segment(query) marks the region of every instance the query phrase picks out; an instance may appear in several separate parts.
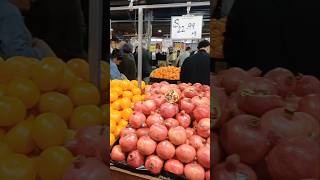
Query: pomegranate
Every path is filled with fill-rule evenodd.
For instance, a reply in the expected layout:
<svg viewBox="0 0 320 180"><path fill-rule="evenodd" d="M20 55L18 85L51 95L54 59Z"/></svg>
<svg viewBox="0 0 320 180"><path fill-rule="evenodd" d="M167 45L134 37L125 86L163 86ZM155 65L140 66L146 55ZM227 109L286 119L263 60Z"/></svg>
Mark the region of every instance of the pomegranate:
<svg viewBox="0 0 320 180"><path fill-rule="evenodd" d="M209 170L205 172L205 180L210 180L210 170Z"/></svg>
<svg viewBox="0 0 320 180"><path fill-rule="evenodd" d="M160 142L157 146L156 150L157 154L161 159L165 160L172 159L174 157L175 153L175 146L171 143L169 141L165 140L165 141Z"/></svg>
<svg viewBox="0 0 320 180"><path fill-rule="evenodd" d="M201 119L198 123L196 127L196 130L197 134L201 136L201 137L208 138L210 135L210 119L208 118L205 118Z"/></svg>
<svg viewBox="0 0 320 180"><path fill-rule="evenodd" d="M191 123L191 119L190 114L189 116L186 112L185 114L185 111L182 111L176 115L176 119L178 120L180 126L185 127L183 128L187 128L189 127Z"/></svg>
<svg viewBox="0 0 320 180"><path fill-rule="evenodd" d="M194 98L193 97L198 95L198 93L196 89L197 88L190 86L192 87L188 87L182 92L184 96L185 97L190 98Z"/></svg>
<svg viewBox="0 0 320 180"><path fill-rule="evenodd" d="M237 100L238 100L238 105L240 109L241 110L245 112L256 116L260 116L266 112L272 109L283 106L282 98L278 95L278 91L276 87L276 84L270 80L265 78L254 78L239 87L238 92L239 96Z"/></svg>
<svg viewBox="0 0 320 180"><path fill-rule="evenodd" d="M128 127L130 128L125 128L120 131L120 137L122 137L129 134L136 134L136 130L132 128Z"/></svg>
<svg viewBox="0 0 320 180"><path fill-rule="evenodd" d="M143 136L148 136L149 132L149 128L141 128L137 130L136 133L138 138L142 137Z"/></svg>
<svg viewBox="0 0 320 180"><path fill-rule="evenodd" d="M319 179L320 177L319 165L320 159L320 145L316 143L313 139L306 137L297 137L295 138L287 139L283 139L279 141L276 145L271 151L266 158L268 169L272 178L277 180L280 179L297 179L312 178Z"/></svg>
<svg viewBox="0 0 320 180"><path fill-rule="evenodd" d="M149 155L151 156L148 156L145 162L145 166L147 170L148 170L152 173L155 174L159 174L161 172L163 165L163 160L161 160L158 156L154 155Z"/></svg>
<svg viewBox="0 0 320 180"><path fill-rule="evenodd" d="M159 108L162 104L166 102L165 96L160 94L156 94L152 96L151 95L150 99L155 101L156 103L157 108Z"/></svg>
<svg viewBox="0 0 320 180"><path fill-rule="evenodd" d="M202 85L201 91L202 90L204 92L209 92L210 90L210 86L206 85Z"/></svg>
<svg viewBox="0 0 320 180"><path fill-rule="evenodd" d="M130 126L136 129L140 128L141 126L142 128L142 124L144 124L146 120L146 116L141 112L134 112L130 117L129 122Z"/></svg>
<svg viewBox="0 0 320 180"><path fill-rule="evenodd" d="M226 121L230 118L232 114L231 113L229 99L225 92L226 91L222 88L213 87L212 90L212 102L215 102L210 105L213 106L211 112L214 124L214 127L218 128L219 127L223 125L225 121Z"/></svg>
<svg viewBox="0 0 320 180"><path fill-rule="evenodd" d="M145 115L149 115L157 109L156 102L153 100L147 100L143 102L142 110Z"/></svg>
<svg viewBox="0 0 320 180"><path fill-rule="evenodd" d="M186 133L185 129L181 126L176 126L178 127L171 128L168 133L168 135L170 142L174 144L175 145L180 145L184 143L185 143L186 139L187 139L186 134Z"/></svg>
<svg viewBox="0 0 320 180"><path fill-rule="evenodd" d="M169 118L164 121L165 126L169 129L173 127L179 126L179 121L173 118Z"/></svg>
<svg viewBox="0 0 320 180"><path fill-rule="evenodd" d="M88 159L83 158L79 158L75 160L72 164L64 173L62 180L104 180L109 178L108 169L103 162L95 158L86 158Z"/></svg>
<svg viewBox="0 0 320 180"><path fill-rule="evenodd" d="M294 110L283 108L277 108L266 113L262 116L261 127L268 130L278 136L280 136L288 138L298 136L313 136L315 137L319 135L320 131L320 129L319 122L309 114L302 112L295 112Z"/></svg>
<svg viewBox="0 0 320 180"><path fill-rule="evenodd" d="M227 154L238 154L240 157L242 162L249 164L253 164L257 163L262 160L271 147L268 138L268 134L266 130L262 128L261 121L260 119L254 116L250 115L240 115L235 117L225 124L222 129L221 134L221 141L224 148Z"/></svg>
<svg viewBox="0 0 320 180"><path fill-rule="evenodd" d="M187 179L190 180L204 180L205 176L205 172L204 168L200 165L196 163L190 163L186 165L185 165L184 169L184 173Z"/></svg>
<svg viewBox="0 0 320 180"><path fill-rule="evenodd" d="M218 75L221 81L221 86L225 88L226 92L229 94L237 90L239 86L250 79L251 77L247 72L242 69L238 68L230 68L230 69L223 71L220 73Z"/></svg>
<svg viewBox="0 0 320 180"><path fill-rule="evenodd" d="M164 118L159 114L155 112L152 112L148 117L146 120L146 123L148 127L151 127L152 125L157 123L162 124L164 123Z"/></svg>
<svg viewBox="0 0 320 180"><path fill-rule="evenodd" d="M255 77L260 77L262 73L262 72L259 68L255 67L252 68L247 71L247 72L250 76Z"/></svg>
<svg viewBox="0 0 320 180"><path fill-rule="evenodd" d="M205 105L210 106L210 99L206 97L198 96L196 96L192 98L193 105L194 104L197 106L201 105Z"/></svg>
<svg viewBox="0 0 320 180"><path fill-rule="evenodd" d="M125 153L123 152L120 145L117 145L113 147L111 153L111 159L115 161L125 161L125 157L126 157Z"/></svg>
<svg viewBox="0 0 320 180"><path fill-rule="evenodd" d="M218 165L212 170L214 170L213 175L213 179L217 179L218 180L222 179L235 180L241 179L252 180L257 180L257 177L255 173L250 167L246 165L241 163L238 155L232 155L228 157L227 158L225 162Z"/></svg>
<svg viewBox="0 0 320 180"><path fill-rule="evenodd" d="M298 107L298 111L307 113L313 116L313 117L318 119L320 123L320 94L311 94L302 98L299 102Z"/></svg>
<svg viewBox="0 0 320 180"><path fill-rule="evenodd" d="M161 105L160 108L160 113L162 117L167 118L171 118L175 116L178 112L178 108L176 104L166 103L165 103Z"/></svg>
<svg viewBox="0 0 320 180"><path fill-rule="evenodd" d="M276 68L266 73L264 77L273 81L277 84L277 88L279 92L279 94L283 97L285 97L295 89L296 83L296 79L294 74L288 70L283 68Z"/></svg>
<svg viewBox="0 0 320 180"><path fill-rule="evenodd" d="M128 155L127 160L127 164L133 168L137 168L143 165L144 165L144 156L141 154L140 154L138 150L137 150L130 152Z"/></svg>
<svg viewBox="0 0 320 180"><path fill-rule="evenodd" d="M168 134L168 130L167 129L164 125L158 124L153 124L150 128L149 132L149 136L154 140L160 142L158 141L162 141L166 139Z"/></svg>
<svg viewBox="0 0 320 180"><path fill-rule="evenodd" d="M189 142L188 144L192 146L197 150L205 145L206 141L205 139L198 135L193 135L189 138Z"/></svg>
<svg viewBox="0 0 320 180"><path fill-rule="evenodd" d="M184 91L188 86L189 88L189 85L185 83L181 83L179 84L178 85L179 89L182 91Z"/></svg>
<svg viewBox="0 0 320 180"><path fill-rule="evenodd" d="M126 135L121 137L119 143L123 152L129 152L134 150L137 149L137 143L138 139L136 135L137 134L128 134Z"/></svg>
<svg viewBox="0 0 320 180"><path fill-rule="evenodd" d="M134 104L134 111L137 112L142 112L143 104L142 102L138 102Z"/></svg>
<svg viewBox="0 0 320 180"><path fill-rule="evenodd" d="M210 147L211 146L207 145L205 146L204 146L198 149L196 157L197 157L197 159L198 163L202 165L205 168L209 169L210 167Z"/></svg>
<svg viewBox="0 0 320 180"><path fill-rule="evenodd" d="M193 104L192 99L188 98L184 98L180 100L180 109L186 112L186 113L191 114L193 111L195 107L195 104Z"/></svg>
<svg viewBox="0 0 320 180"><path fill-rule="evenodd" d="M156 149L157 143L148 136L143 136L141 137L140 137L137 143L137 148L139 152L143 155L150 155L154 153Z"/></svg>
<svg viewBox="0 0 320 180"><path fill-rule="evenodd" d="M201 106L197 106L193 111L193 114L196 120L199 121L201 119L206 118L210 118L210 106L203 105L199 105Z"/></svg>
<svg viewBox="0 0 320 180"><path fill-rule="evenodd" d="M195 134L195 129L191 128L186 128L186 132L187 138L189 138L193 135Z"/></svg>
<svg viewBox="0 0 320 180"><path fill-rule="evenodd" d="M202 88L202 85L199 83L195 83L191 86L193 87L197 90L196 91L200 92Z"/></svg>
<svg viewBox="0 0 320 180"><path fill-rule="evenodd" d="M196 156L196 152L195 148L187 144L183 144L179 146L176 150L176 155L177 159L184 163L188 163L192 162L195 158Z"/></svg>
<svg viewBox="0 0 320 180"><path fill-rule="evenodd" d="M320 83L318 79L316 77L307 75L302 75L300 74L297 78L297 82L296 86L294 90L294 93L298 96L302 97L311 94L315 94L320 93Z"/></svg>
<svg viewBox="0 0 320 180"><path fill-rule="evenodd" d="M165 171L167 171L177 175L182 175L184 170L184 165L178 160L174 159L170 159L167 161L166 162L164 166Z"/></svg>

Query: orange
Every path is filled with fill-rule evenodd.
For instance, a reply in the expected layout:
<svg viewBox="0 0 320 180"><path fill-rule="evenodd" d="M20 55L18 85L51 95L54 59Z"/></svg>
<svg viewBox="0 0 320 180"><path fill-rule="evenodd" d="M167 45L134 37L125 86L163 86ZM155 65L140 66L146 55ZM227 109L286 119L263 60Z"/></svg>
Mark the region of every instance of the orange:
<svg viewBox="0 0 320 180"><path fill-rule="evenodd" d="M117 86L117 87L110 88L112 89L109 91L117 93L119 98L121 95L122 97L122 91L123 91L121 87Z"/></svg>
<svg viewBox="0 0 320 180"><path fill-rule="evenodd" d="M122 127L120 126L116 126L116 127L113 133L116 137L119 136L122 129Z"/></svg>
<svg viewBox="0 0 320 180"><path fill-rule="evenodd" d="M130 90L130 86L131 82L128 80L122 80L120 86L123 90Z"/></svg>
<svg viewBox="0 0 320 180"><path fill-rule="evenodd" d="M131 100L128 98L123 98L120 100L121 108L124 109L131 107Z"/></svg>
<svg viewBox="0 0 320 180"><path fill-rule="evenodd" d="M38 158L36 158L36 167L38 174L42 180L59 180L63 179L63 175L66 170L70 167L72 162L74 158L70 151L63 147L54 146L47 149L42 152Z"/></svg>
<svg viewBox="0 0 320 180"><path fill-rule="evenodd" d="M81 78L77 77L70 69L65 67L64 70L63 78L61 82L58 84L57 89L59 91L65 93L67 93L73 85L82 81Z"/></svg>
<svg viewBox="0 0 320 180"><path fill-rule="evenodd" d="M131 108L128 108L124 109L121 113L121 115L122 119L127 120L129 120L130 116L132 115L133 111Z"/></svg>
<svg viewBox="0 0 320 180"><path fill-rule="evenodd" d="M20 78L12 80L8 85L7 88L8 95L11 96L19 98L25 105L27 109L29 109L35 106L38 102L40 95L40 91L38 87L32 81L28 79L27 79Z"/></svg>
<svg viewBox="0 0 320 180"><path fill-rule="evenodd" d="M115 101L111 104L112 109L117 110L119 110L117 111L121 110L121 99L119 99Z"/></svg>
<svg viewBox="0 0 320 180"><path fill-rule="evenodd" d="M112 119L110 119L110 132L113 133L114 132L117 125L117 124L116 120Z"/></svg>
<svg viewBox="0 0 320 180"><path fill-rule="evenodd" d="M0 84L0 96L2 96L6 95L7 91L7 89L6 85L2 84Z"/></svg>
<svg viewBox="0 0 320 180"><path fill-rule="evenodd" d="M117 126L124 128L128 125L128 121L126 120L122 120L116 124L119 125Z"/></svg>
<svg viewBox="0 0 320 180"><path fill-rule="evenodd" d="M33 122L32 132L32 136L37 146L42 149L46 149L46 148L58 145L62 145L65 141L66 138L67 126L65 122L62 118L55 114L51 113L46 113L39 115Z"/></svg>
<svg viewBox="0 0 320 180"><path fill-rule="evenodd" d="M120 111L112 111L114 112L110 113L110 119L112 119L116 121L120 121L121 120L121 116L122 116Z"/></svg>
<svg viewBox="0 0 320 180"><path fill-rule="evenodd" d="M86 81L89 81L89 66L87 62L85 60L81 59L71 59L66 63L68 68L77 76Z"/></svg>
<svg viewBox="0 0 320 180"><path fill-rule="evenodd" d="M139 88L134 88L132 91L133 94L136 95L141 95L141 89Z"/></svg>
<svg viewBox="0 0 320 180"><path fill-rule="evenodd" d="M116 87L120 87L122 82L121 80L111 80L110 85L111 88Z"/></svg>
<svg viewBox="0 0 320 180"><path fill-rule="evenodd" d="M40 113L45 113L49 112L54 113L58 115L68 121L71 116L73 109L73 105L71 99L67 96L63 94L56 92L47 92L49 93L42 94L40 98L38 106L39 108Z"/></svg>
<svg viewBox="0 0 320 180"><path fill-rule="evenodd" d="M131 80L131 83L135 86L133 87L138 87L138 81L136 80Z"/></svg>
<svg viewBox="0 0 320 180"><path fill-rule="evenodd" d="M83 83L78 83L73 86L70 90L68 94L72 101L75 106L86 105L98 105L100 101L100 94L98 88L94 85L90 83L82 82Z"/></svg>
<svg viewBox="0 0 320 180"><path fill-rule="evenodd" d="M114 134L110 134L110 146L112 146L115 142L116 140Z"/></svg>
<svg viewBox="0 0 320 180"><path fill-rule="evenodd" d="M134 103L138 103L136 102L142 101L142 96L138 95L134 95L132 99L133 104Z"/></svg>
<svg viewBox="0 0 320 180"><path fill-rule="evenodd" d="M134 94L130 91L123 91L122 96L122 97L126 98L124 97L131 99L132 99L133 95Z"/></svg>
<svg viewBox="0 0 320 180"><path fill-rule="evenodd" d="M101 125L102 123L102 113L100 108L96 106L92 105L82 105L84 106L80 106L74 109L71 119L70 124L70 128L75 129L79 129L90 126L97 125Z"/></svg>
<svg viewBox="0 0 320 180"><path fill-rule="evenodd" d="M109 115L110 114L109 111L109 105L105 104L101 106L102 116L103 124L107 124L109 121L110 120Z"/></svg>
<svg viewBox="0 0 320 180"><path fill-rule="evenodd" d="M16 152L14 153L26 154L26 155L32 152L36 146L32 138L31 130L32 126L32 122L30 121L22 121L10 130L8 132L5 136L4 138L4 142L10 147L11 151Z"/></svg>
<svg viewBox="0 0 320 180"><path fill-rule="evenodd" d="M23 102L17 98L13 97L4 96L0 96L0 126L12 126L23 120L25 120L24 119L26 115L26 108Z"/></svg>
<svg viewBox="0 0 320 180"><path fill-rule="evenodd" d="M20 154L10 154L0 160L0 179L5 180L35 180L36 178L36 169L32 159L24 155Z"/></svg>
<svg viewBox="0 0 320 180"><path fill-rule="evenodd" d="M42 92L43 91L50 91L55 90L62 81L63 81L65 64L60 59L56 58L44 58L41 62L39 66L36 66L36 67L32 73L32 79Z"/></svg>
<svg viewBox="0 0 320 180"><path fill-rule="evenodd" d="M118 93L113 91L111 91L110 94L110 102L113 102L117 100L118 98Z"/></svg>

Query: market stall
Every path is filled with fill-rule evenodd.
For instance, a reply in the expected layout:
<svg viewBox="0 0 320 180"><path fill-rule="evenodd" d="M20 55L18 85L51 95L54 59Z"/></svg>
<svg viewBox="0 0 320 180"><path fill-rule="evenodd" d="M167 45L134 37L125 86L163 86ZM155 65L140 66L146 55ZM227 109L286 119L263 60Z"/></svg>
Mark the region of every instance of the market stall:
<svg viewBox="0 0 320 180"><path fill-rule="evenodd" d="M208 179L210 175L210 90L208 85L179 83L180 68L170 66L160 67L154 70L150 75L151 81L146 84L142 79L142 43L144 38L143 33L143 16L144 10L153 9L163 9L187 7L185 12L174 22L188 23L185 19L189 19L189 23L193 24L194 17L189 13L191 7L204 6L209 6L211 2L194 2L190 3L150 4L125 7L112 7L111 11L138 10L138 42L138 71L137 80L111 80L110 85L110 110L111 114L110 121L110 145L111 149L110 160L111 158L110 166L112 174L117 178L119 176L130 178L134 176L145 179L195 179ZM171 40L176 38L194 40L191 38L185 38L180 34L176 34L170 38ZM195 31L188 36L196 36L194 39L198 39L199 31ZM183 44L178 42L176 46L177 49L182 49ZM195 24L199 24L199 19L195 19ZM199 25L202 29L202 16ZM200 29L200 38L202 37L202 33Z"/></svg>

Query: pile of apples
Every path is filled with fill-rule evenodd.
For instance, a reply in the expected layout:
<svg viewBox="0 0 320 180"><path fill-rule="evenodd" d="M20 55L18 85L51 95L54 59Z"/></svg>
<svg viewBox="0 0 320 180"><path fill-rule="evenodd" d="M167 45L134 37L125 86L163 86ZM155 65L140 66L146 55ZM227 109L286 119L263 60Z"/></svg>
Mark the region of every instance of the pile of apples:
<svg viewBox="0 0 320 180"><path fill-rule="evenodd" d="M100 179L102 179L103 172L106 172L106 167L102 160L103 155L97 155L91 156L87 151L86 153L75 151L79 145L83 146L87 143L82 136L96 134L106 137L106 130L105 126L108 113L107 105L103 101L101 92L106 90L108 86L108 82L101 79L102 91L89 82L89 65L85 60L79 59L74 59L70 60L66 63L59 59L51 57L45 58L40 61L36 59L25 57L13 57L6 60L0 59L0 179L22 179L26 180L45 179L79 179L76 175L72 175L76 168L92 166L99 167ZM101 61L101 77L108 78L108 63ZM84 173L92 173L94 170L86 171L82 169ZM75 157L82 154L85 158L77 158ZM102 153L103 150L97 152Z"/></svg>

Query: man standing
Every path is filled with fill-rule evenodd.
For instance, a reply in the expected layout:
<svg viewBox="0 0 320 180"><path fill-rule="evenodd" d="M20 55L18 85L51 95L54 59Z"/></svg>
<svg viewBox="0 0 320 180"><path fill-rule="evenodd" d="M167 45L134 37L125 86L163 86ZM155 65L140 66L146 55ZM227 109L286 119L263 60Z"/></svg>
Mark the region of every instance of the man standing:
<svg viewBox="0 0 320 180"><path fill-rule="evenodd" d="M198 52L185 60L183 64L182 64L180 76L181 81L187 83L199 83L207 85L210 85L210 55L209 57L210 51L210 42L206 40L202 40L198 45Z"/></svg>
<svg viewBox="0 0 320 180"><path fill-rule="evenodd" d="M177 60L179 63L179 67L182 67L182 65L185 60L186 59L190 56L191 48L190 47L186 47L185 53L184 51L182 54L181 53Z"/></svg>

